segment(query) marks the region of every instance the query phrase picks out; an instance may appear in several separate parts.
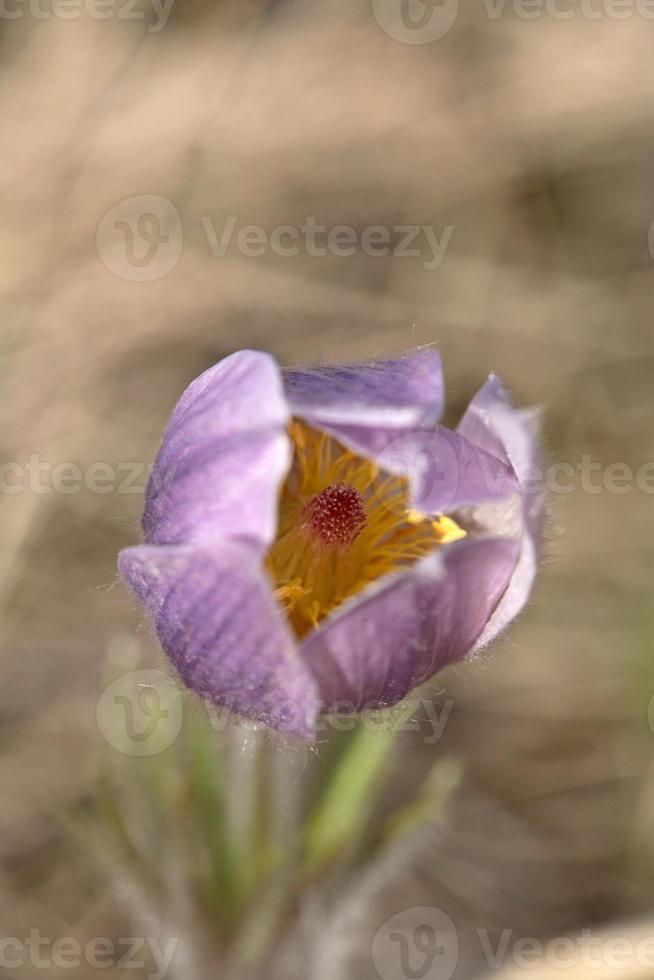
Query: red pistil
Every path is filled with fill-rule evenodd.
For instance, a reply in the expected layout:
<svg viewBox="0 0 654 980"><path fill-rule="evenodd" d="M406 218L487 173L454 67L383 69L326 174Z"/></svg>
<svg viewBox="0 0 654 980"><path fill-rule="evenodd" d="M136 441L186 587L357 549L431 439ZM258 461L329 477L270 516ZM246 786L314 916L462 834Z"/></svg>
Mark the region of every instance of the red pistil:
<svg viewBox="0 0 654 980"><path fill-rule="evenodd" d="M301 521L304 528L308 530L316 542L324 546L342 546L350 544L366 525L366 513L362 497L353 486L339 483L327 487L319 493L303 508Z"/></svg>

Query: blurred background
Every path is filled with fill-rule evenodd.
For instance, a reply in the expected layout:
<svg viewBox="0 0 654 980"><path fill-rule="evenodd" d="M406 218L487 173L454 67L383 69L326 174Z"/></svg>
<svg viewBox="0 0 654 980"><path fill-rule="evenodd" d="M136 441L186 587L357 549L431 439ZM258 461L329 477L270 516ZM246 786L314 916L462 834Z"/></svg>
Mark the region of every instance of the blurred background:
<svg viewBox="0 0 654 980"><path fill-rule="evenodd" d="M180 819L169 823L143 791L156 767L174 782L186 773L176 744L142 758L115 748L102 723L102 693L113 678L133 669L168 670L140 613L116 578L116 552L137 541L143 486L168 414L188 381L227 353L246 346L269 349L283 364L372 358L435 341L443 359L452 421L491 369L501 375L519 405L544 405L546 458L557 465L543 569L532 603L486 663L462 665L439 676L433 694L441 724L403 733L375 775L381 796L364 829L357 859L307 885L268 957L264 976L314 980L477 977L519 967L515 940L586 936L650 942L649 974L638 957L621 970L606 956L592 975L649 976L654 962L654 765L653 466L653 336L654 20L645 3L541 3L422 4L422 0L270 0L138 0L11 0L0 13L2 153L2 468L0 577L3 683L0 689L0 935L24 942L35 928L48 939L172 935L184 938L184 954L166 976L227 976L211 926L203 926L178 832L195 805L181 791ZM458 957L404 960L392 934L432 923L426 907L455 925ZM136 856L120 865L103 827L118 798L129 811ZM166 901L133 882L141 844L157 840L150 864L166 872ZM289 786L330 766L330 746L311 752L289 747ZM397 807L434 781L448 796L443 810L419 808L398 835ZM223 785L227 797L251 761L245 736L222 733L228 745ZM0 975L33 978L35 965L18 945L4 947ZM106 961L105 977L155 977L153 965L122 962ZM88 978L96 969L52 962L48 975ZM630 469L620 491L605 474L614 463ZM113 788L98 807L98 775L110 770ZM184 700L184 718L197 722L199 708ZM577 944L571 974L586 975ZM591 487L579 468L584 458L594 466ZM328 231L342 225L350 231L326 245ZM495 966L482 939L495 951L510 931ZM311 222L327 229L311 243Z"/></svg>

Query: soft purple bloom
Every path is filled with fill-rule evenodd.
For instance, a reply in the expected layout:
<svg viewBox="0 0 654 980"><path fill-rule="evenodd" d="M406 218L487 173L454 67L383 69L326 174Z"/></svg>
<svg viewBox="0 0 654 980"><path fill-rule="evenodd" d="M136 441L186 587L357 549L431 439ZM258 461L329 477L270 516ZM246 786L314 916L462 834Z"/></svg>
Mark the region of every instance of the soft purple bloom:
<svg viewBox="0 0 654 980"><path fill-rule="evenodd" d="M243 350L221 361L189 386L173 412L149 483L143 518L144 544L124 550L119 559L120 572L152 616L160 642L187 686L215 703L276 728L310 737L319 712L391 706L442 668L483 647L522 610L533 584L542 514L542 495L520 479L536 456L532 413L513 409L499 381L492 375L471 403L455 432L438 424L444 404L440 359L432 349L423 349L395 359L362 364L281 370L269 354Z"/></svg>

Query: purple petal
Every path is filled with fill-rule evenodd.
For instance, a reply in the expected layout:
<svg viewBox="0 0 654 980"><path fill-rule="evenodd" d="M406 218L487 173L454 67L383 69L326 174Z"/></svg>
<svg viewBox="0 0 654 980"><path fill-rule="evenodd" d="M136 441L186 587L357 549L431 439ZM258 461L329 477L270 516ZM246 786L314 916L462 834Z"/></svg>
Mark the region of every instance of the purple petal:
<svg viewBox="0 0 654 980"><path fill-rule="evenodd" d="M139 600L145 604L151 614L160 643L176 667L184 683L201 696L236 713L283 731L310 737L318 708L318 696L315 683L299 654L261 568L256 548L232 542L211 550L185 545L164 546L143 545L123 550L119 557L119 570Z"/></svg>
<svg viewBox="0 0 654 980"><path fill-rule="evenodd" d="M467 438L470 442L494 456L511 463L524 489L529 485L532 468L537 459L536 414L533 409L518 410L513 407L508 394L496 375L491 374L478 393L474 396L457 428L457 432Z"/></svg>
<svg viewBox="0 0 654 980"><path fill-rule="evenodd" d="M423 559L405 573L387 580L346 604L303 642L301 650L319 685L322 700L327 710L360 710L365 707L382 707L397 703L411 690L442 668L464 657L473 647L506 587L516 563L518 543L507 539L469 538L446 547Z"/></svg>
<svg viewBox="0 0 654 980"><path fill-rule="evenodd" d="M261 553L272 540L276 529L278 491L290 462L290 446L286 431L289 417L278 366L268 354L252 351L242 351L228 357L204 373L187 388L172 414L149 482L142 524L146 542L155 544L200 543L204 546L233 537L246 538L257 544Z"/></svg>
<svg viewBox="0 0 654 980"><path fill-rule="evenodd" d="M505 592L495 611L480 636L475 646L475 652L483 649L507 627L523 609L527 602L535 580L538 564L538 554L537 543L531 534L525 532L520 543L520 551L515 568Z"/></svg>
<svg viewBox="0 0 654 980"><path fill-rule="evenodd" d="M283 373L286 394L292 414L329 433L355 451L367 456L376 455L393 436L425 426L432 426L441 415L444 395L440 358L436 350L424 348L398 358L361 364L286 369Z"/></svg>
<svg viewBox="0 0 654 980"><path fill-rule="evenodd" d="M516 493L519 488L515 473L508 460L500 459L479 448L462 435L438 425L433 431L415 431L396 437L376 457L377 463L385 469L408 476L411 487L412 507L426 514L444 513L468 506L504 500Z"/></svg>
<svg viewBox="0 0 654 980"><path fill-rule="evenodd" d="M522 506L522 530L518 562L505 594L478 640L476 649L480 649L487 644L513 620L526 604L534 582L538 560L538 545L542 530L545 508L545 501L542 483L534 469L537 459L537 414L532 410L515 410L508 395L497 377L492 374L471 402L457 430L479 447L510 463L516 472L520 483Z"/></svg>

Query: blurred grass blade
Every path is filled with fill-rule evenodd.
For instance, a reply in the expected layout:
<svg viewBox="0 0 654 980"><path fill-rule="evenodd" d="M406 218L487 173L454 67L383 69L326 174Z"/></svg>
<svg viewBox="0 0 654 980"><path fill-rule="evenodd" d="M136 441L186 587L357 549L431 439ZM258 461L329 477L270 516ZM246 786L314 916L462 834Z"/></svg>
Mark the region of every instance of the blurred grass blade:
<svg viewBox="0 0 654 980"><path fill-rule="evenodd" d="M459 784L461 777L461 767L453 758L444 758L438 760L432 767L423 782L419 795L406 805L398 809L387 822L381 836L384 841L394 840L404 836L423 824L437 821L442 815L452 794Z"/></svg>
<svg viewBox="0 0 654 980"><path fill-rule="evenodd" d="M303 836L303 871L312 875L335 858L359 839L368 817L374 794L402 721L414 711L413 703L393 719L387 729L367 726L364 719L352 736L347 747L334 767L329 781L313 812L308 819Z"/></svg>
<svg viewBox="0 0 654 980"><path fill-rule="evenodd" d="M230 834L224 774L214 733L209 725L195 719L189 726L189 778L198 827L209 857L212 905L219 910L222 916L231 920L238 908L240 896L239 878Z"/></svg>

